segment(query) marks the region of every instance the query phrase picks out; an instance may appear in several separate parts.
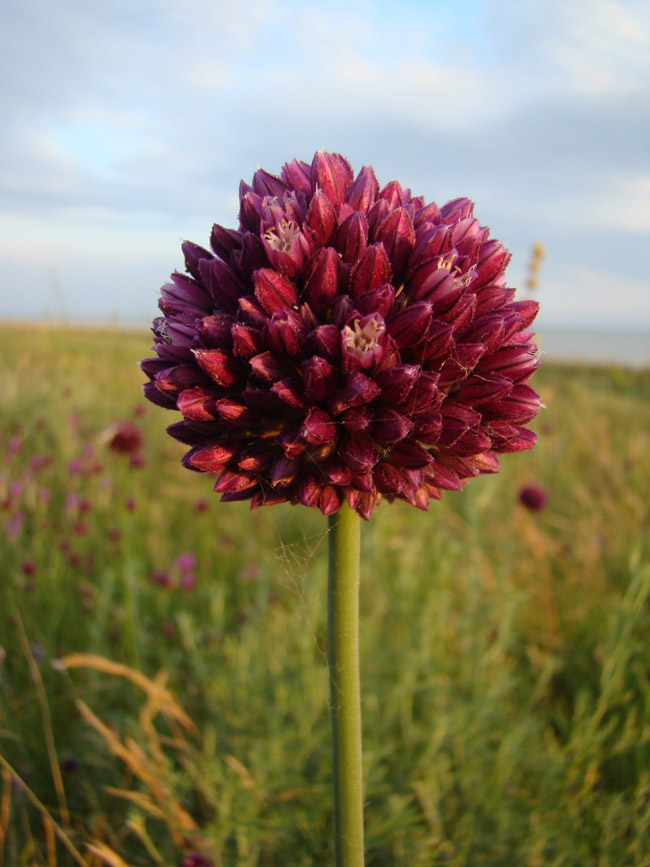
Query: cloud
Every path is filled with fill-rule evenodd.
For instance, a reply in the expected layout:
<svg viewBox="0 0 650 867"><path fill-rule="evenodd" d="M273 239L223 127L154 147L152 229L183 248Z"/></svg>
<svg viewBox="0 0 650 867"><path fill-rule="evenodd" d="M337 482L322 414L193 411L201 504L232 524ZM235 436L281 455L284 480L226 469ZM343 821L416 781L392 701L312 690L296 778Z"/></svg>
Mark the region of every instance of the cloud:
<svg viewBox="0 0 650 867"><path fill-rule="evenodd" d="M182 235L205 243L212 220L233 226L237 213L237 180L250 178L258 163L273 172L292 156L308 159L318 147L342 151L356 167L372 163L381 182L396 178L437 202L465 194L477 200L477 215L523 259L532 240L544 240L580 281L607 243L630 285L640 285L642 237L650 231L647 143L649 135L650 10L638 0L530 0L468 0L463 4L363 0L359 3L248 0L235 4L219 0L117 0L110 4L91 4L76 0L16 0L6 9L0 41L0 74L7 83L0 96L5 123L0 132L0 217L15 226L13 268L31 244L43 244L41 261L54 253L47 235L60 238L59 258L83 244L85 268L101 258L102 244L114 244L111 262L128 268L138 254L163 258L164 244L142 241L151 230L173 246ZM561 282L563 274L549 265L548 274Z"/></svg>

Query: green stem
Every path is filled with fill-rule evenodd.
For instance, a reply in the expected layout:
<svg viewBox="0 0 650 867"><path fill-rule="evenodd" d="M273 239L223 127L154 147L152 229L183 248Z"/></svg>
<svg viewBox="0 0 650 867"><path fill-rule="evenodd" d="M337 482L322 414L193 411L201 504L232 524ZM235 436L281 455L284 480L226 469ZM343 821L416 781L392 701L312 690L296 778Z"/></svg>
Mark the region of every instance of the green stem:
<svg viewBox="0 0 650 867"><path fill-rule="evenodd" d="M360 683L359 670L359 598L360 564L360 517L345 504L329 520L328 640L328 662L330 677L330 694L333 741L333 760L336 862L337 867L364 867Z"/></svg>

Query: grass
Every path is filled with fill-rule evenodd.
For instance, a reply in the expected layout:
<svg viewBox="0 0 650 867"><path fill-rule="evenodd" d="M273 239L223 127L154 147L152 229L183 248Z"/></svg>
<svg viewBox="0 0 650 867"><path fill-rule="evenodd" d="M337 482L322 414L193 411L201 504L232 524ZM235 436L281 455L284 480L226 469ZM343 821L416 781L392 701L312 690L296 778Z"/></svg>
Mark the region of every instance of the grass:
<svg viewBox="0 0 650 867"><path fill-rule="evenodd" d="M180 468L181 446L163 432L174 416L144 404L136 360L148 355L149 337L141 333L2 326L3 412L0 421L0 653L1 858L6 865L181 865L191 852L204 854L212 865L259 867L323 865L333 863L328 694L325 660L326 522L317 511L286 505L250 512L245 504L220 504L207 477ZM382 505L362 531L361 639L367 867L442 865L450 867L610 867L650 864L650 644L649 485L650 371L546 365L535 378L547 408L536 422L541 441L534 452L504 457L500 475L472 481L461 495L449 494L426 515L401 504ZM101 441L110 423L128 418L143 427L146 465L135 469ZM518 503L518 489L528 482L543 484L550 498L546 510L533 514Z"/></svg>

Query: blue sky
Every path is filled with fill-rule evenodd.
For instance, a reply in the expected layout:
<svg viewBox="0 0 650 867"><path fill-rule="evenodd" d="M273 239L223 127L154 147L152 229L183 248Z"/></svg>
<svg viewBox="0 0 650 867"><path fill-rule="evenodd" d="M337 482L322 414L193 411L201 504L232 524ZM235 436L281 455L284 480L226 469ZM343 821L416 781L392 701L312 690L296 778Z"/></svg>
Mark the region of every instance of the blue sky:
<svg viewBox="0 0 650 867"><path fill-rule="evenodd" d="M236 226L238 184L260 166L274 172L294 156L309 161L317 148L342 152L356 169L372 164L382 184L394 178L438 204L464 194L476 202L475 216L513 251L510 285L523 285L531 245L539 240L547 247L540 288L540 326L650 329L650 5L644 0L466 0L462 3L378 0L299 3L268 0L104 0L4 0L0 52L2 127L0 131L0 317L59 317L87 321L116 317L122 322L148 322L155 314L159 287L182 261L179 242L187 238L206 245L212 222Z"/></svg>

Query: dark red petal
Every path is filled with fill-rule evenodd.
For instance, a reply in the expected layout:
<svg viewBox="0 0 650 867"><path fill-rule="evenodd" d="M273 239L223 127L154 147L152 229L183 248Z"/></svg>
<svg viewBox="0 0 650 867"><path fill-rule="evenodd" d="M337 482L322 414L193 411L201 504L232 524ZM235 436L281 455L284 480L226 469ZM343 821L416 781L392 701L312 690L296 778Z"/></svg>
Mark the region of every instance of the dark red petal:
<svg viewBox="0 0 650 867"><path fill-rule="evenodd" d="M329 402L330 408L334 415L338 415L347 409L354 407L361 406L368 403L380 394L380 389L377 383L359 372L353 372L346 379L343 388L334 395Z"/></svg>
<svg viewBox="0 0 650 867"><path fill-rule="evenodd" d="M341 333L338 327L332 324L320 325L309 335L308 342L314 354L325 358L330 361L335 361L340 358L341 352Z"/></svg>
<svg viewBox="0 0 650 867"><path fill-rule="evenodd" d="M337 450L337 453L340 457L354 473L365 473L372 469L379 459L379 453L372 443L369 439L353 439L349 437L342 437Z"/></svg>
<svg viewBox="0 0 650 867"><path fill-rule="evenodd" d="M391 317L387 324L389 332L400 349L411 347L426 338L433 315L433 309L430 303L426 301L422 301L407 306L397 314Z"/></svg>
<svg viewBox="0 0 650 867"><path fill-rule="evenodd" d="M394 275L398 278L402 275L406 268L407 262L415 242L415 235L412 217L408 207L400 207L390 213L378 228L375 234L375 240L381 242L384 246L391 264Z"/></svg>
<svg viewBox="0 0 650 867"><path fill-rule="evenodd" d="M295 371L291 364L287 359L281 358L269 351L266 351L250 358L249 363L254 373L262 380L268 383L272 383L288 377Z"/></svg>
<svg viewBox="0 0 650 867"><path fill-rule="evenodd" d="M196 469L205 472L220 472L223 467L239 452L239 445L234 443L219 442L196 447L188 452L184 459Z"/></svg>
<svg viewBox="0 0 650 867"><path fill-rule="evenodd" d="M304 441L310 444L319 444L332 442L335 438L336 434L336 427L331 417L323 410L317 408L313 408L309 410L301 429L301 436Z"/></svg>
<svg viewBox="0 0 650 867"><path fill-rule="evenodd" d="M228 314L217 314L204 317L201 321L198 330L203 346L207 348L218 348L229 352L233 347L232 328L234 321L233 317Z"/></svg>
<svg viewBox="0 0 650 867"><path fill-rule="evenodd" d="M317 481L312 475L301 474L296 486L296 500L303 505L310 507L317 507L318 505L322 489L322 484Z"/></svg>
<svg viewBox="0 0 650 867"><path fill-rule="evenodd" d="M282 178L287 186L297 191L304 193L307 197L311 196L312 191L311 180L311 166L305 162L294 159L290 162L285 164L282 169Z"/></svg>
<svg viewBox="0 0 650 867"><path fill-rule="evenodd" d="M215 402L215 394L201 387L196 387L182 391L177 398L177 407L185 418L201 421L209 421L214 420L217 416Z"/></svg>
<svg viewBox="0 0 650 867"><path fill-rule="evenodd" d="M335 245L344 262L355 263L363 254L367 247L368 241L368 224L365 214L355 211L340 225L336 234Z"/></svg>
<svg viewBox="0 0 650 867"><path fill-rule="evenodd" d="M297 303L298 295L295 284L287 277L272 269L263 268L256 271L253 275L253 280L255 288L255 296L266 313L271 314L286 307L292 307Z"/></svg>
<svg viewBox="0 0 650 867"><path fill-rule="evenodd" d="M299 315L293 310L285 308L273 314L267 324L265 332L269 349L276 354L293 357L301 355L305 338L305 332Z"/></svg>
<svg viewBox="0 0 650 867"><path fill-rule="evenodd" d="M497 240L490 240L480 245L475 279L473 284L475 288L482 287L492 282L498 275L503 273L510 259L510 254Z"/></svg>
<svg viewBox="0 0 650 867"><path fill-rule="evenodd" d="M487 401L495 401L507 394L511 391L513 384L511 380L505 377L496 376L472 375L462 382L458 391L454 394L454 398L461 403L470 404L474 406L480 405Z"/></svg>
<svg viewBox="0 0 650 867"><path fill-rule="evenodd" d="M154 380L156 388L168 396L176 397L179 392L187 388L199 385L208 386L211 380L196 364L192 365L178 365L171 367L165 369L156 374Z"/></svg>
<svg viewBox="0 0 650 867"><path fill-rule="evenodd" d="M181 246L184 255L186 270L197 280L201 279L198 266L202 259L210 259L214 258L212 254L204 248L190 241L184 241Z"/></svg>
<svg viewBox="0 0 650 867"><path fill-rule="evenodd" d="M420 373L419 367L415 365L399 365L377 373L376 380L382 391L382 400L388 404L398 406L406 400L418 380Z"/></svg>
<svg viewBox="0 0 650 867"><path fill-rule="evenodd" d="M507 394L500 398L488 401L481 406L481 411L486 415L519 424L524 424L532 420L538 414L541 404L539 396L530 386L520 384L512 387Z"/></svg>
<svg viewBox="0 0 650 867"><path fill-rule="evenodd" d="M244 290L243 285L231 267L217 257L212 259L202 259L199 263L199 269L202 283L210 293L217 308L225 310L232 313L236 312L238 299Z"/></svg>
<svg viewBox="0 0 650 867"><path fill-rule="evenodd" d="M214 487L214 491L224 494L238 494L257 486L258 482L256 476L243 472L234 472L230 470L224 470Z"/></svg>
<svg viewBox="0 0 650 867"><path fill-rule="evenodd" d="M530 449L537 443L537 437L534 432L518 425L505 421L491 421L486 425L486 429L490 436L492 441L492 450L498 453L516 452Z"/></svg>
<svg viewBox="0 0 650 867"><path fill-rule="evenodd" d="M241 452L237 465L241 471L253 473L257 475L268 472L276 456L276 451L264 443L260 443L248 447Z"/></svg>
<svg viewBox="0 0 650 867"><path fill-rule="evenodd" d="M326 485L321 489L318 500L319 507L325 516L331 515L338 511L342 502L342 496L338 489L330 485Z"/></svg>
<svg viewBox="0 0 650 867"><path fill-rule="evenodd" d="M258 419L258 415L256 411L245 404L235 400L227 398L222 398L216 402L217 411L221 419L228 424L237 427L246 427L254 424Z"/></svg>
<svg viewBox="0 0 650 867"><path fill-rule="evenodd" d="M238 361L232 356L218 349L201 349L193 351L200 368L206 372L211 379L219 385L225 387L233 385L242 374L242 370Z"/></svg>
<svg viewBox="0 0 650 867"><path fill-rule="evenodd" d="M316 245L323 247L329 243L333 235L337 225L336 211L333 204L322 190L317 190L310 203L305 220L305 224L311 233Z"/></svg>
<svg viewBox="0 0 650 867"><path fill-rule="evenodd" d="M251 326L241 323L237 323L232 326L231 330L233 346L233 354L237 357L246 360L261 352L263 347L263 340L262 331Z"/></svg>
<svg viewBox="0 0 650 867"><path fill-rule="evenodd" d="M348 409L340 418L347 432L354 437L358 437L368 433L373 418L373 414L366 405L361 407Z"/></svg>
<svg viewBox="0 0 650 867"><path fill-rule="evenodd" d="M330 394L336 383L336 374L331 364L325 359L318 356L313 356L302 363L303 379L306 395L313 400L318 401L322 400Z"/></svg>
<svg viewBox="0 0 650 867"><path fill-rule="evenodd" d="M353 267L350 276L350 293L352 297L356 298L363 293L372 290L389 283L392 277L392 271L389 259L384 244L376 243L367 247L360 258Z"/></svg>
<svg viewBox="0 0 650 867"><path fill-rule="evenodd" d="M395 299L395 291L391 284L386 284L378 288L364 293L355 299L355 306L359 313L367 315L378 314L385 319L392 310Z"/></svg>
<svg viewBox="0 0 650 867"><path fill-rule="evenodd" d="M345 196L345 202L354 209L359 211L363 211L367 213L377 197L379 186L372 167L363 166L356 179L348 187Z"/></svg>
<svg viewBox="0 0 650 867"><path fill-rule="evenodd" d="M253 176L252 185L253 189L258 195L276 197L282 200L287 189L286 184L277 177L262 169L258 169Z"/></svg>
<svg viewBox="0 0 650 867"><path fill-rule="evenodd" d="M300 461L293 459L289 459L284 455L279 455L275 460L272 467L270 475L270 482L272 486L278 485L285 487L295 480L300 470Z"/></svg>
<svg viewBox="0 0 650 867"><path fill-rule="evenodd" d="M301 380L289 378L275 383L271 386L271 392L274 394L289 408L296 411L302 411L307 410L310 406L309 402L305 395Z"/></svg>
<svg viewBox="0 0 650 867"><path fill-rule="evenodd" d="M165 409L175 409L176 407L175 399L158 390L154 382L148 382L143 385L143 393L147 400Z"/></svg>
<svg viewBox="0 0 650 867"><path fill-rule="evenodd" d="M414 427L413 423L410 419L396 411L388 408L377 410L374 417L371 428L371 434L377 441L383 444L395 443L407 436Z"/></svg>
<svg viewBox="0 0 650 867"><path fill-rule="evenodd" d="M433 461L432 455L425 449L416 442L407 439L399 442L391 448L389 457L392 463L397 466L409 469L417 469L426 466Z"/></svg>
<svg viewBox="0 0 650 867"><path fill-rule="evenodd" d="M374 469L374 479L378 491L385 494L397 494L402 490L404 483L403 477L400 471L394 466L385 462L379 462Z"/></svg>
<svg viewBox="0 0 650 867"><path fill-rule="evenodd" d="M239 298L238 303L240 314L240 318L243 323L259 329L263 328L268 320L268 316L254 296L247 295Z"/></svg>
<svg viewBox="0 0 650 867"><path fill-rule="evenodd" d="M337 251L332 247L325 247L318 250L311 261L305 276L305 297L312 309L322 314L331 307L339 292L340 260Z"/></svg>
<svg viewBox="0 0 650 867"><path fill-rule="evenodd" d="M228 261L232 252L240 248L242 243L242 238L241 233L235 230L225 228L215 223L212 229L210 241L211 246L216 255L224 261Z"/></svg>
<svg viewBox="0 0 650 867"><path fill-rule="evenodd" d="M322 463L321 468L325 481L333 485L344 486L351 484L352 478L352 471L337 455L331 455Z"/></svg>

